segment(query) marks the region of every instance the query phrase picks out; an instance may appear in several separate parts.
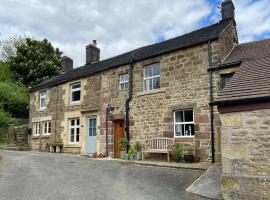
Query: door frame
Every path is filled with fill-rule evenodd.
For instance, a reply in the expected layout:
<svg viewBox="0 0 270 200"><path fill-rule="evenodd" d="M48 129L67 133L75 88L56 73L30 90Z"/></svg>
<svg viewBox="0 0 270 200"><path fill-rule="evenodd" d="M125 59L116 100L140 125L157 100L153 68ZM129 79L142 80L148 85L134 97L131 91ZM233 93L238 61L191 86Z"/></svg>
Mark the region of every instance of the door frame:
<svg viewBox="0 0 270 200"><path fill-rule="evenodd" d="M96 119L96 151L98 154L98 144L97 146L98 140L98 132L99 134L98 129L98 116L97 114L93 114L91 115L87 115L85 119L86 119L85 134L85 153L87 154L91 154L89 153L88 152L88 146L89 130L89 119L94 118Z"/></svg>

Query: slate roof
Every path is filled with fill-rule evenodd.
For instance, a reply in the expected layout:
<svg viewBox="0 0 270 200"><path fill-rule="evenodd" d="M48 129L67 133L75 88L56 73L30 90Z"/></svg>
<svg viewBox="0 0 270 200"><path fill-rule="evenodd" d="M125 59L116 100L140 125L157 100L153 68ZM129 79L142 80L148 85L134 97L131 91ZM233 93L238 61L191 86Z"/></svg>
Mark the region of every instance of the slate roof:
<svg viewBox="0 0 270 200"><path fill-rule="evenodd" d="M232 63L238 61L242 61L239 67L233 76L232 81L228 82L224 89L220 92L214 104L221 105L248 102L255 102L269 100L270 94L270 39L266 39L258 41L242 44L236 46L225 60L224 63Z"/></svg>
<svg viewBox="0 0 270 200"><path fill-rule="evenodd" d="M41 83L32 88L31 91L36 91L42 89L47 88L63 83L74 80L107 70L116 67L129 64L133 56L133 61L140 61L149 58L181 49L187 48L196 45L204 43L210 40L212 41L218 38L219 36L231 21L232 19L223 20L218 23L209 26L172 39L167 40L163 42L158 43L142 47L126 53L104 60L88 65L83 66L72 70L65 73L52 78Z"/></svg>

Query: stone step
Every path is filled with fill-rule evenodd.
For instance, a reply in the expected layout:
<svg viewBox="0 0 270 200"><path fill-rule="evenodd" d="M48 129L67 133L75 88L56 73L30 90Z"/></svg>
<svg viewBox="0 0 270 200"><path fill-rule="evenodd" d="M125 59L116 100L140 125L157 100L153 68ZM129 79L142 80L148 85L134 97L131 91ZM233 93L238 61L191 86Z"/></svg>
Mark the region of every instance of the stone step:
<svg viewBox="0 0 270 200"><path fill-rule="evenodd" d="M7 150L20 151L30 151L31 149L31 147L27 146L19 146L21 147L17 146L8 146L10 145L2 147L3 150Z"/></svg>

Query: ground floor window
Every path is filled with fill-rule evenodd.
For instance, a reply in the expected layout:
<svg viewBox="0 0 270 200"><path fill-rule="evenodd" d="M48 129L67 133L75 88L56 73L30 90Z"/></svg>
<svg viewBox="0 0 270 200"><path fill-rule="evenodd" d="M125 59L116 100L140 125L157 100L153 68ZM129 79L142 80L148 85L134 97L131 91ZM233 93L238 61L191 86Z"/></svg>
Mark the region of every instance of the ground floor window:
<svg viewBox="0 0 270 200"><path fill-rule="evenodd" d="M76 119L70 119L69 122L69 142L72 143L77 143L79 142L80 128L80 119L78 118L74 118Z"/></svg>
<svg viewBox="0 0 270 200"><path fill-rule="evenodd" d="M43 122L43 135L47 135L51 134L51 122L49 121L45 121L47 122Z"/></svg>
<svg viewBox="0 0 270 200"><path fill-rule="evenodd" d="M40 123L34 123L33 126L33 136L39 136L40 134Z"/></svg>
<svg viewBox="0 0 270 200"><path fill-rule="evenodd" d="M194 114L193 109L187 109L185 110L179 110L174 112L174 136L177 137L187 137L194 136Z"/></svg>

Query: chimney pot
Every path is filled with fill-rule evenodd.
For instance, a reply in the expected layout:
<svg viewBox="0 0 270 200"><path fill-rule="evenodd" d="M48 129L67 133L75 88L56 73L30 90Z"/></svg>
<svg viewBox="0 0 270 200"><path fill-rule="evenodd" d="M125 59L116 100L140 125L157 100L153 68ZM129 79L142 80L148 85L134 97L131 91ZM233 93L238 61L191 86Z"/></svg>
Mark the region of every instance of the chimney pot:
<svg viewBox="0 0 270 200"><path fill-rule="evenodd" d="M235 8L233 3L232 0L224 0L221 5L222 20L225 20L230 18L234 18L235 14Z"/></svg>
<svg viewBox="0 0 270 200"><path fill-rule="evenodd" d="M73 61L70 57L66 56L63 56L61 59L60 63L62 68L62 72L64 73L73 69Z"/></svg>
<svg viewBox="0 0 270 200"><path fill-rule="evenodd" d="M86 64L91 64L100 60L100 50L97 46L97 41L95 40L93 40L92 44L87 45L86 48Z"/></svg>

